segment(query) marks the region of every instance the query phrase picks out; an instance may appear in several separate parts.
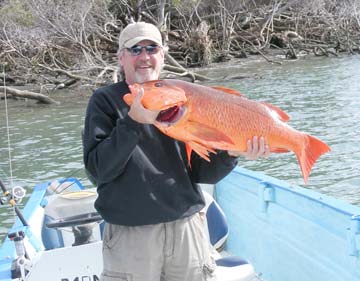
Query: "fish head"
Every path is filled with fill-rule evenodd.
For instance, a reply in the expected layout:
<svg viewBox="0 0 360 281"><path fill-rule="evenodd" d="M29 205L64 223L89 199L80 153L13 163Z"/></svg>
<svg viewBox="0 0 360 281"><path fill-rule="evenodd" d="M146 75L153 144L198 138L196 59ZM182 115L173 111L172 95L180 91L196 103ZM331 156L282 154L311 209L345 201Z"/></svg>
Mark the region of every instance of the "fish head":
<svg viewBox="0 0 360 281"><path fill-rule="evenodd" d="M125 102L130 106L133 102L135 97L142 88L143 90L143 95L141 101L142 105L147 109L160 112L157 118L157 125L162 127L166 127L170 126L178 121L182 117L186 110L185 105L187 98L183 89L175 86L168 83L164 80L153 80L155 81L150 81L140 84L135 83L129 86L131 93L125 94L123 98Z"/></svg>
<svg viewBox="0 0 360 281"><path fill-rule="evenodd" d="M178 87L171 85L163 80L153 80L155 81L150 81L140 84L136 83L129 86L131 93L126 94L123 99L128 105L132 104L135 97L139 92L142 87L144 93L141 100L142 105L147 109L157 111L165 110L169 108L177 105L179 106L185 103L187 100L184 90Z"/></svg>

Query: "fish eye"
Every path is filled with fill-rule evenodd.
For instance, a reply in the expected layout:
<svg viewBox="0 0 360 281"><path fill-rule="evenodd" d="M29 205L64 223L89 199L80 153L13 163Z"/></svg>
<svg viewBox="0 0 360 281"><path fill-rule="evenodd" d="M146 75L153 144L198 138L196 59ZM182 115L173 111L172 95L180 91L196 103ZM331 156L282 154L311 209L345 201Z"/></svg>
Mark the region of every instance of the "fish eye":
<svg viewBox="0 0 360 281"><path fill-rule="evenodd" d="M153 85L156 87L162 87L163 84L161 82L157 82Z"/></svg>

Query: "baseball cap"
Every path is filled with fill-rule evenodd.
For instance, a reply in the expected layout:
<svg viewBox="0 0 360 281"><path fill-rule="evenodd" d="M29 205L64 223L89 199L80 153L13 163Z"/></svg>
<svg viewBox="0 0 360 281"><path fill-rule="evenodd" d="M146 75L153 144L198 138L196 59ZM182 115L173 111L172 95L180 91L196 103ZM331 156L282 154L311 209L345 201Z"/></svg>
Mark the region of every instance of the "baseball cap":
<svg viewBox="0 0 360 281"><path fill-rule="evenodd" d="M160 46L163 46L162 41L162 37L160 32L158 28L154 25L149 23L143 22L136 22L128 25L124 28L120 34L119 39L119 50L125 48L129 48L135 45L139 42L144 40L148 40L152 41Z"/></svg>

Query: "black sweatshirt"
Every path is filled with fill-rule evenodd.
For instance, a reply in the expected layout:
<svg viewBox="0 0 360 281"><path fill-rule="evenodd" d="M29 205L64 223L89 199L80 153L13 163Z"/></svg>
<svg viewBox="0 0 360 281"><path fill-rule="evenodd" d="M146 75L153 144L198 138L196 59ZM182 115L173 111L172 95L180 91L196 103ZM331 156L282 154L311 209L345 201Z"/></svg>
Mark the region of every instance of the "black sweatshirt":
<svg viewBox="0 0 360 281"><path fill-rule="evenodd" d="M192 153L191 170L188 166L184 143L175 140L161 133L155 126L140 124L131 119L127 114L129 108L123 100L122 96L130 91L125 82L120 82L96 90L90 99L87 108L83 138L85 167L90 174L97 182L98 197L95 203L95 207L105 221L114 224L133 226L153 224L172 221L189 216L199 211L205 204L200 190L196 183L215 183L228 174L236 166L236 159L221 151L217 154L212 154L210 163Z"/></svg>

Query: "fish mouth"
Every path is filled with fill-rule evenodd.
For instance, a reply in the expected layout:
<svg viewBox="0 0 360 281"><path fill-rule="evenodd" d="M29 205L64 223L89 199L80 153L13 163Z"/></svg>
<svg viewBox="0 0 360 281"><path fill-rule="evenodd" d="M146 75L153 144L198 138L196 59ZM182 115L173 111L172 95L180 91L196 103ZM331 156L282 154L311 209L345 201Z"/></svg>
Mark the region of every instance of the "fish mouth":
<svg viewBox="0 0 360 281"><path fill-rule="evenodd" d="M163 125L169 126L172 125L178 121L183 115L185 111L185 107L183 106L174 106L164 110L160 111L156 119L156 121L162 124Z"/></svg>

